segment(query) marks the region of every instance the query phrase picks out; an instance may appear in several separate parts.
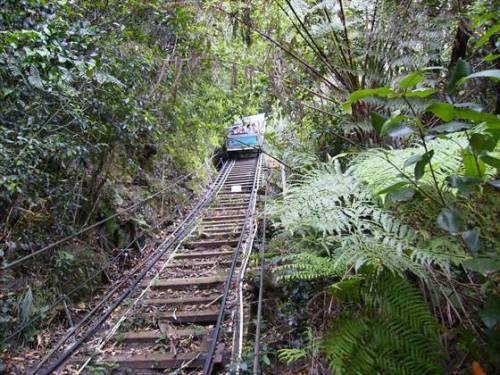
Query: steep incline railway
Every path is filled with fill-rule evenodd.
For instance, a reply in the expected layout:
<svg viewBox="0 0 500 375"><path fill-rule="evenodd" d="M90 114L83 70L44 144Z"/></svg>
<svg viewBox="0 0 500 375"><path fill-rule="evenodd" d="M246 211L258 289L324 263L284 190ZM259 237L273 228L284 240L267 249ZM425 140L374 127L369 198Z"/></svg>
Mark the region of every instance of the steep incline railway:
<svg viewBox="0 0 500 375"><path fill-rule="evenodd" d="M138 373L142 374L165 373L165 369L182 369L182 373L198 373L209 374L229 363L240 353L243 332L242 320L246 312L242 290L242 282L256 229L255 211L262 166L262 155L255 155L249 158L229 160L224 166L215 181L186 218L145 263L143 269L124 292L116 296L86 328L77 334L75 339L53 353L53 358L37 368L36 373L44 374L63 369L68 373L89 373L97 368L116 373Z"/></svg>

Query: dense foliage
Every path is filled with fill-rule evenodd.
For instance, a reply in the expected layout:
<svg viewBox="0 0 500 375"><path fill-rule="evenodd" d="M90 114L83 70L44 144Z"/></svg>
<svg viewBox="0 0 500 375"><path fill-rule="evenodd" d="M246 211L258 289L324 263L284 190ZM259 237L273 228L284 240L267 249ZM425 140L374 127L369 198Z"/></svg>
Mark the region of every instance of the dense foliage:
<svg viewBox="0 0 500 375"><path fill-rule="evenodd" d="M205 14L199 6L179 6L163 1L84 1L4 0L0 11L0 230L0 259L7 264L98 221L121 211L155 192L172 186L162 194L131 211L126 211L95 229L1 273L0 313L1 339L32 318L45 318L25 329L19 338L34 340L40 321L59 322L60 304L53 309L53 304L69 292L68 301L78 302L86 310L96 288L114 278L113 273L131 265L133 257L141 254L145 236L160 224L169 225L189 204L189 198L198 193L211 176L216 161L211 158L223 139L225 127L237 116L265 109L273 102L267 95L266 76L259 72L242 69L231 62L244 61L246 55L258 56L263 53L262 44L246 51L246 40L238 31L228 32L223 22ZM120 255L119 261L96 278L103 263ZM189 174L189 178L176 185L174 182Z"/></svg>
<svg viewBox="0 0 500 375"><path fill-rule="evenodd" d="M218 146L225 126L237 116L267 111L273 125L266 134L269 151L289 165L273 181L279 188L286 174L288 187L272 202L268 211L274 223L269 279L265 343L261 364L264 371L348 374L400 374L498 372L500 313L499 192L500 83L498 7L485 0L403 0L322 0L170 2L166 1L6 0L0 12L0 237L3 242L0 255L10 261L113 213L191 171L192 179L135 213L121 216L67 246L58 247L46 258L38 258L1 276L10 292L0 295L0 322L8 333L34 315L45 316L50 302L83 279L143 230L175 212L209 175L211 155ZM101 281L89 284L73 302L87 301ZM41 326L30 325L22 337L33 340Z"/></svg>
<svg viewBox="0 0 500 375"><path fill-rule="evenodd" d="M297 340L288 340L289 349L282 349L279 356L287 363L305 364L311 373L325 369L310 347L321 348L333 373L443 373L475 371L498 371L499 364L493 353L498 350L498 276L499 271L498 212L499 125L498 90L498 10L486 2L441 2L341 1L335 2L285 1L280 9L288 20L288 30L297 36L292 41L294 57L285 51L289 66L302 66L309 81L289 75L302 85L301 89L282 93L289 101L282 105L289 110L287 126L280 128L275 145L286 162L298 168L290 172L287 194L269 209L276 222L274 250L280 253L273 271L284 291L303 287L306 280L311 286L300 301L307 313L295 327ZM287 317L302 309L290 309L285 300L279 307ZM286 324L286 319L279 320L273 324Z"/></svg>

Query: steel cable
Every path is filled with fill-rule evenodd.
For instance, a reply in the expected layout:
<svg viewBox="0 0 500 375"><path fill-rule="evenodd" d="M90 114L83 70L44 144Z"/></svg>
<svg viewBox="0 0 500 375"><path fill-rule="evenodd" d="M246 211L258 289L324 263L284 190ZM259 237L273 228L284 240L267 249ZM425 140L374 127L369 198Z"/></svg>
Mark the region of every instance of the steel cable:
<svg viewBox="0 0 500 375"><path fill-rule="evenodd" d="M48 307L47 312L50 311L56 307L68 297L76 292L86 285L118 261L119 258L129 249L131 245L147 233L151 232L163 224L167 220L165 219L160 222L148 230L144 232L137 236L124 247L112 258L107 262L101 268L68 292L62 294ZM9 341L14 337L21 333L22 331L42 317L41 315L36 315L11 334L1 342L2 345Z"/></svg>
<svg viewBox="0 0 500 375"><path fill-rule="evenodd" d="M169 185L163 189L128 207L116 213L89 226L83 228L76 232L46 246L30 254L20 258L12 262L7 264L2 267L2 272L10 268L36 256L40 254L56 247L92 229L97 227L102 224L124 213L128 212L137 208L152 199L191 176L194 172L191 172Z"/></svg>
<svg viewBox="0 0 500 375"><path fill-rule="evenodd" d="M213 196L213 192L219 184L219 179L217 179L209 189L205 195L189 213L183 221L179 225L176 230L166 239L162 243L158 248L157 254L153 257L151 262L137 277L132 284L110 307L97 321L94 326L84 333L82 337L59 357L56 362L51 365L47 371L43 372L43 374L49 374L58 369L94 332L128 296L132 293L149 271L156 263L175 242L184 236L187 230L186 225L191 224L194 217L206 204ZM228 164L225 164L220 174L223 175Z"/></svg>
<svg viewBox="0 0 500 375"><path fill-rule="evenodd" d="M164 219L152 227L138 235L119 251L116 255L103 265L100 269L69 291L61 295L48 307L47 311L50 311L56 307L61 303L69 296L73 294L89 283L114 264L128 250L131 245L147 233L150 233L162 225L167 219ZM29 326L43 317L38 314L26 322L14 332L0 342L2 345L6 343L26 329ZM189 173L160 191L154 194L156 196L167 189L173 187L193 174ZM150 200L152 196L151 196L146 199ZM70 334L65 341L71 336ZM81 320L88 318L87 316ZM78 322L82 324L82 321ZM119 212L123 213L124 211ZM126 280L128 280L129 276Z"/></svg>

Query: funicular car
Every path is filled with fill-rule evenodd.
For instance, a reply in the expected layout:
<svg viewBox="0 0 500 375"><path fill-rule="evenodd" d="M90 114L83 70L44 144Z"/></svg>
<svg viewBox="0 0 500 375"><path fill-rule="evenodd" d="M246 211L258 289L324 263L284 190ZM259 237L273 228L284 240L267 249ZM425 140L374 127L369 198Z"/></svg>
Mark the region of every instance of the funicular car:
<svg viewBox="0 0 500 375"><path fill-rule="evenodd" d="M242 117L227 129L226 151L231 153L240 152L257 152L262 145L266 121L265 113Z"/></svg>

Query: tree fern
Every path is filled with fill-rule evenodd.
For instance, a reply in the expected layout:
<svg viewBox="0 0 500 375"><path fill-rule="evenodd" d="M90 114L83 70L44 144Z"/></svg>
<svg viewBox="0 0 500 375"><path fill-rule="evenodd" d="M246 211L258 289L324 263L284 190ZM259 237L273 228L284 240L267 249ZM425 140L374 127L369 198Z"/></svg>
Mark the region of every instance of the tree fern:
<svg viewBox="0 0 500 375"><path fill-rule="evenodd" d="M350 302L357 302L360 309L346 311L342 316L334 321L325 339L323 348L333 371L338 374L368 374L375 373L400 374L433 374L442 372L439 364L441 350L437 325L419 292L402 278L386 272L357 279L339 283L331 288L332 293L341 301Z"/></svg>
<svg viewBox="0 0 500 375"><path fill-rule="evenodd" d="M271 210L279 226L285 233L293 234L294 243L307 236L319 237L324 248L323 252L331 258L327 263L331 268L330 275L339 274L350 268L355 270L365 265L389 269L395 273L403 274L408 271L425 278L424 267L434 264L446 271L451 263L459 263L465 256L455 243L434 242L429 240L425 236L399 221L387 211L378 207L371 193L354 174L352 169L342 172L339 162L321 167L309 173L301 182L290 187L289 192L280 203L273 206ZM301 272L305 270L302 259L293 257L288 259L294 265L288 267L289 271ZM319 278L329 274L325 270L326 263L322 264L311 262L307 267L314 267ZM320 256L321 249L315 252ZM311 278L309 273L307 279Z"/></svg>
<svg viewBox="0 0 500 375"><path fill-rule="evenodd" d="M375 150L370 150L362 152L354 158L352 165L354 175L364 181L371 187L374 192L379 191L388 186L396 182L401 180L400 173L397 169L388 162L389 161L403 171L404 162L411 156L422 152L422 146L417 146L404 149L387 151ZM463 165L461 154L461 150L467 145L467 139L463 136L455 135L448 137L451 139L436 139L428 142L428 148L434 151L434 155L432 160L438 182L442 184L447 176L462 173L461 169ZM421 181L424 185L432 186L430 174L426 174Z"/></svg>

